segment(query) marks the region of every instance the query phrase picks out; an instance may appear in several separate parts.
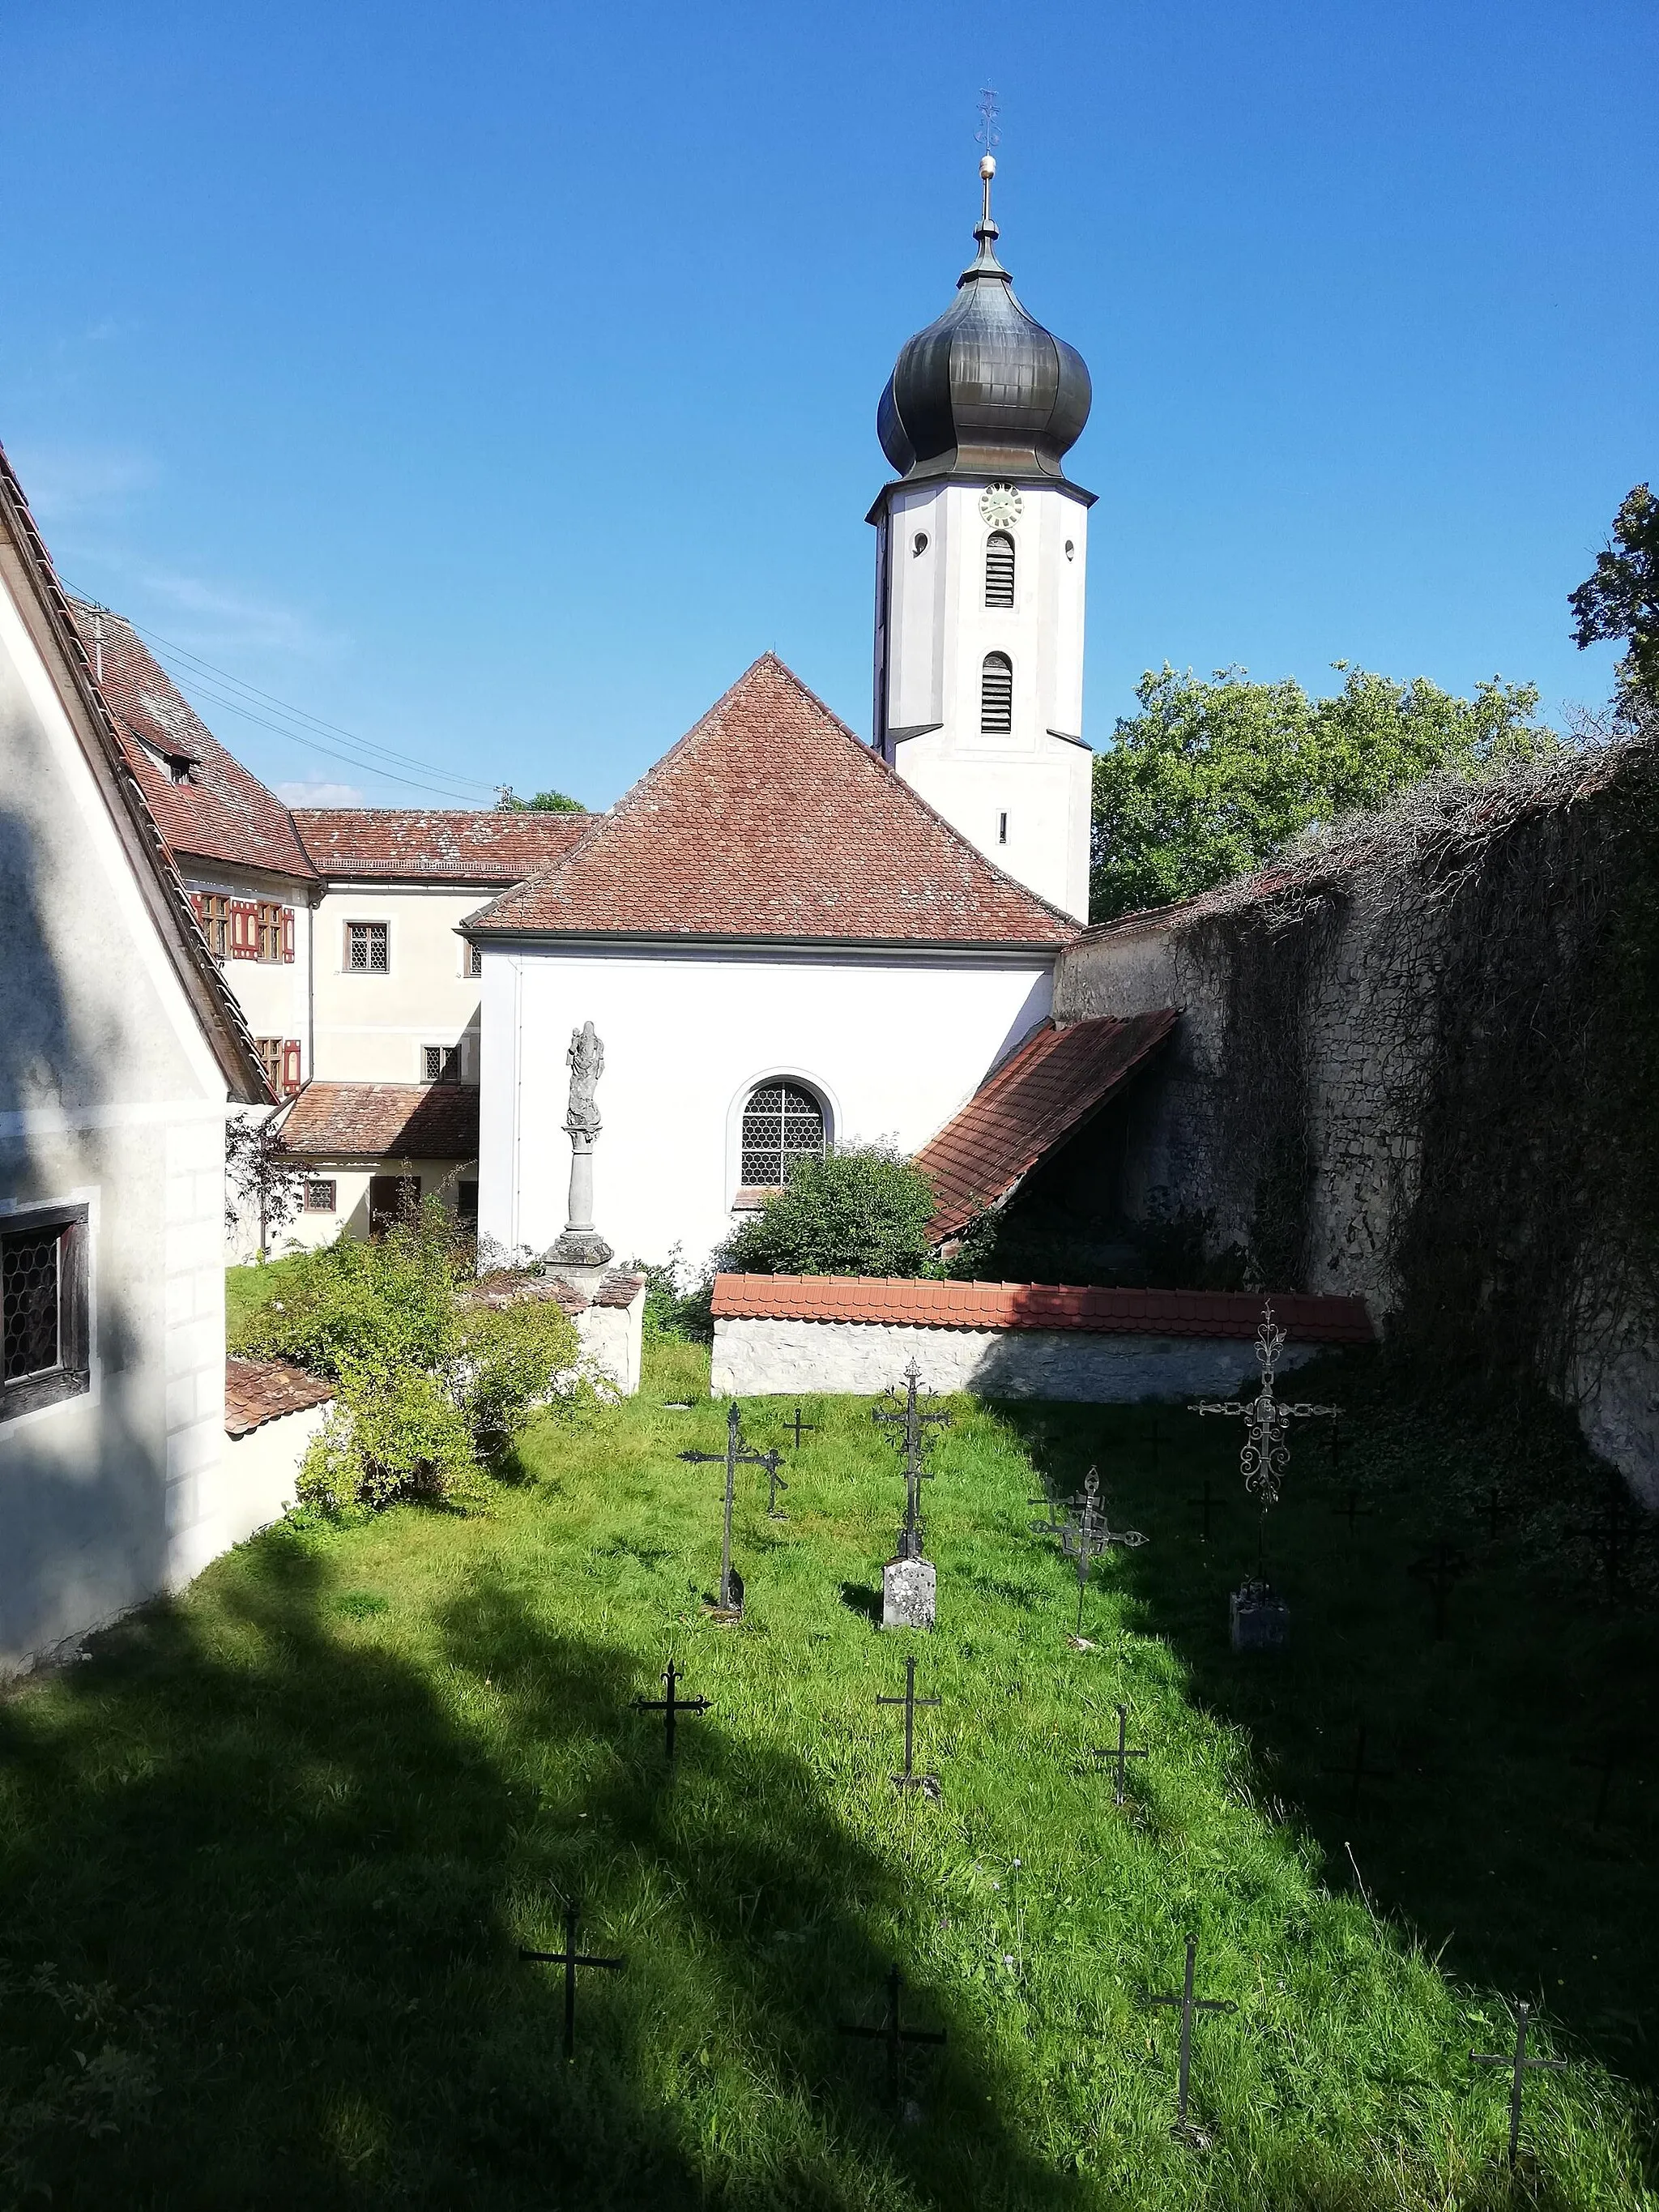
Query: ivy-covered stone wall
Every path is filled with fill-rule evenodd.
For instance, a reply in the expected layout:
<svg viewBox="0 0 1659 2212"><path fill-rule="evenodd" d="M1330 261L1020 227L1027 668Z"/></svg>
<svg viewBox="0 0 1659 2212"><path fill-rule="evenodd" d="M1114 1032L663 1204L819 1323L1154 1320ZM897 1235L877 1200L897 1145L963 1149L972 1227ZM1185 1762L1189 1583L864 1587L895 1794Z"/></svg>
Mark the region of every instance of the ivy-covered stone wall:
<svg viewBox="0 0 1659 2212"><path fill-rule="evenodd" d="M1098 1139L1114 1145L1115 1206L1125 1223L1168 1240L1178 1233L1201 1267L1267 1287L1364 1295L1392 1340L1447 1368L1540 1381L1577 1409L1589 1439L1659 1504L1659 752L1639 741L1588 754L1493 785L1425 787L1382 817L1199 901L1093 931L1063 957L1055 993L1061 1020L1176 1006L1183 1018L1166 1051Z"/></svg>

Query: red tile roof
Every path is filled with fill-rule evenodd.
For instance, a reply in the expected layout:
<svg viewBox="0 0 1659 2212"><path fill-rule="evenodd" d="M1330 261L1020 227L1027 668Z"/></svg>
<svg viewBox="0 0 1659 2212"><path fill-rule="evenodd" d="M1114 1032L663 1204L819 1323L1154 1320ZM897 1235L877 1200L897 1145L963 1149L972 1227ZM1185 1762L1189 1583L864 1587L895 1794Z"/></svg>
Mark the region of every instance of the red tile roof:
<svg viewBox="0 0 1659 2212"><path fill-rule="evenodd" d="M910 1279L719 1274L713 1290L714 1319L757 1318L897 1324L927 1328L1058 1331L1252 1340L1261 1322L1263 1300L1255 1294ZM1375 1334L1363 1299L1275 1292L1272 1300L1274 1315L1292 1341L1337 1344L1370 1343Z"/></svg>
<svg viewBox="0 0 1659 2212"><path fill-rule="evenodd" d="M300 838L319 874L356 880L428 881L436 879L481 884L514 884L546 871L562 859L597 818L587 814L544 811L378 809L297 809L293 817Z"/></svg>
<svg viewBox="0 0 1659 2212"><path fill-rule="evenodd" d="M1168 1035L1178 1018L1171 1009L1122 1018L1100 1018L1059 1028L1047 1021L990 1077L967 1105L915 1155L915 1164L930 1178L939 1203L927 1234L935 1243L963 1228L978 1204L990 1207L1001 1202L1042 1157L1101 1109L1144 1064Z"/></svg>
<svg viewBox="0 0 1659 2212"><path fill-rule="evenodd" d="M478 1150L479 1092L477 1087L450 1084L420 1085L313 1081L299 1094L282 1127L283 1142L289 1152L307 1158L420 1158L472 1160Z"/></svg>
<svg viewBox="0 0 1659 2212"><path fill-rule="evenodd" d="M167 841L177 854L265 870L309 881L316 873L301 845L288 809L216 739L125 618L86 603L75 602L76 621L102 668L100 688L121 727L131 763ZM151 748L194 763L189 781L177 784Z"/></svg>
<svg viewBox="0 0 1659 2212"><path fill-rule="evenodd" d="M334 1385L287 1363L229 1357L225 1363L225 1430L229 1436L239 1438L273 1419L330 1401L336 1395Z"/></svg>
<svg viewBox="0 0 1659 2212"><path fill-rule="evenodd" d="M1059 948L1080 934L1076 923L994 867L769 652L580 841L560 866L497 901L466 925L466 933L873 942Z"/></svg>

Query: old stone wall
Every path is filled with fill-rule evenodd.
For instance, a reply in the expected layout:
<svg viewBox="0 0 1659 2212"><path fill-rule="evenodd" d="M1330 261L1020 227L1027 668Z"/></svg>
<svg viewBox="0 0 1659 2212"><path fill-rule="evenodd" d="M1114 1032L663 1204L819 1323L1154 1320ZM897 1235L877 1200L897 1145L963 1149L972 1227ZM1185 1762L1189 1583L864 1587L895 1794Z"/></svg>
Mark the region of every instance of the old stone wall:
<svg viewBox="0 0 1659 2212"><path fill-rule="evenodd" d="M1114 1203L1125 1223L1152 1233L1179 1224L1204 1267L1248 1282L1364 1297L1383 1328L1498 1376L1528 1371L1577 1407L1589 1438L1659 1502L1659 813L1653 748L1632 744L1493 791L1443 790L1374 828L1186 905L1098 928L1061 957L1054 1009L1062 1021L1175 1006L1183 1017L1164 1054L1093 1142L1115 1146ZM1070 1170L1087 1176L1087 1133Z"/></svg>

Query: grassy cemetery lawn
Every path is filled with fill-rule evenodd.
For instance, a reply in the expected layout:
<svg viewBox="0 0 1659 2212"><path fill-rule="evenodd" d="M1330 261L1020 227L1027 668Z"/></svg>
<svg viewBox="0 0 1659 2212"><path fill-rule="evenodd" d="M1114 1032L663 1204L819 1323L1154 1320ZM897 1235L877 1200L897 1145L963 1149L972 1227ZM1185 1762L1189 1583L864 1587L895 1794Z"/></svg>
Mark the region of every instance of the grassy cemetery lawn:
<svg viewBox="0 0 1659 2212"><path fill-rule="evenodd" d="M1296 1390L1352 1407L1337 1468L1324 1429L1299 1437L1270 1562L1295 1611L1285 1653L1231 1656L1225 1595L1256 1556L1231 1424L1148 1409L956 1407L923 1492L940 1615L933 1636L882 1632L873 1616L903 1497L896 1455L862 1401L806 1400L798 1452L781 1401L744 1407L748 1440L785 1443L783 1520L768 1519L764 1474L742 1471L734 1527L749 1617L725 1629L701 1612L719 1571L720 1470L676 1456L725 1443L702 1352L661 1346L637 1401L534 1431L488 1515L403 1506L354 1526L283 1526L101 1639L93 1657L3 1703L0 2198L75 2207L644 2206L1318 2208L1653 2205L1655 1910L1654 1618L1532 1518L1475 1443L1415 1443L1364 1362L1328 1362ZM1113 1522L1151 1540L1096 1566L1075 1650L1076 1579L1027 1499L1069 1497L1095 1461ZM1517 2174L1505 2162L1510 2074L1468 2055L1513 2051L1510 1997L1540 2007L1530 2051L1571 2063L1528 2074ZM1174 2134L1180 2016L1145 1999L1179 1992L1191 1934L1198 1995L1231 2004L1193 2020L1189 2128ZM517 1954L563 1947L566 1900L580 1900L580 1949L626 1965L577 1975L574 2064L564 2063L564 1972ZM903 1972L903 2024L949 2039L904 2045L896 2106L884 2045L837 2029L881 2022L890 1966ZM635 1711L672 1660L708 1712L682 1718L671 1767L660 1716ZM906 1652L918 1658L915 1763L940 1792L896 1790ZM1443 1539L1463 1558L1436 1638L1434 1589L1407 1567ZM1094 1748L1115 1743L1121 1705L1130 1750L1123 1805ZM1493 1534L1479 1517L1483 1475L1500 1482Z"/></svg>

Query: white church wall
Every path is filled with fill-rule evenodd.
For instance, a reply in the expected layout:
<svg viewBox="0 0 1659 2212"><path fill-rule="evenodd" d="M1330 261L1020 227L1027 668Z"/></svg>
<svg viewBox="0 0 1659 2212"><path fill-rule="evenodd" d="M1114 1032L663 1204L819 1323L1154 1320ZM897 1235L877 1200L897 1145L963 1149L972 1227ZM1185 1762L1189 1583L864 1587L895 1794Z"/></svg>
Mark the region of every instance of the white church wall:
<svg viewBox="0 0 1659 2212"><path fill-rule="evenodd" d="M598 1097L605 1127L595 1152L596 1223L623 1260L662 1261L676 1243L696 1263L728 1232L738 1181L734 1129L750 1089L769 1076L793 1074L820 1094L836 1140L890 1139L912 1152L961 1107L990 1068L1049 1011L1051 962L1042 957L861 953L850 950L621 948L487 948L484 953L479 1231L510 1249L546 1250L564 1227L570 1152L562 1125L568 1083L565 1055L572 1030L592 1018L604 1042L607 1060Z"/></svg>

